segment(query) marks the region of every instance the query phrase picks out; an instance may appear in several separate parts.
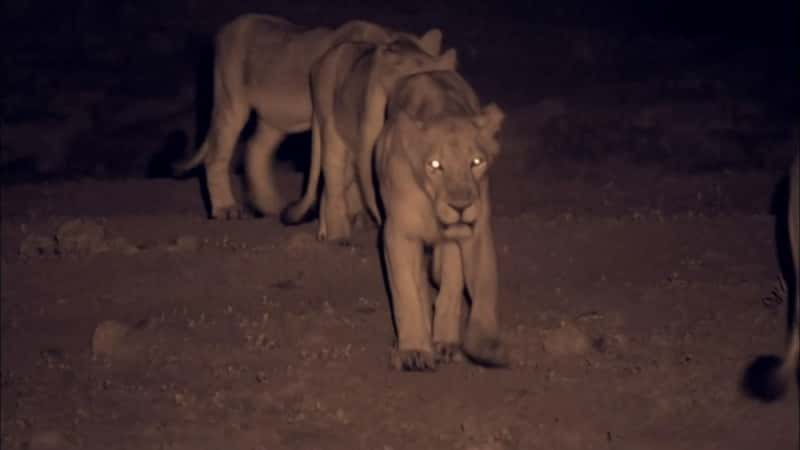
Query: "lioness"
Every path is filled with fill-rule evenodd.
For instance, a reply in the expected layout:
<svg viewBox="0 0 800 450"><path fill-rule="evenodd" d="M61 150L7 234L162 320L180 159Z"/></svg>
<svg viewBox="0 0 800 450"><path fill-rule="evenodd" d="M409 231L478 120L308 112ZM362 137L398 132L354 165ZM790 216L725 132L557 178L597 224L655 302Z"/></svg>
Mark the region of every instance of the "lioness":
<svg viewBox="0 0 800 450"><path fill-rule="evenodd" d="M455 50L451 49L439 56L431 56L409 40L402 38L387 44L374 44L366 42L348 42L337 45L320 58L311 71L311 85L313 110L312 127L312 155L307 187L303 199L283 211L282 218L285 223L294 224L302 221L315 201L320 170L324 173L325 188L322 192L318 238L322 240L344 241L350 238L352 220L363 211L362 191L376 220L380 220L375 201L374 188L372 184L372 149L384 122L388 92L392 90L398 79L414 73L433 70L455 70L457 62ZM359 159L365 181L361 190L354 174L355 159Z"/></svg>
<svg viewBox="0 0 800 450"><path fill-rule="evenodd" d="M335 29L325 28L307 28L296 25L283 18L268 15L248 14L236 18L217 33L214 68L214 94L211 124L207 137L194 156L174 166L176 173L183 173L205 162L207 187L209 192L212 218L228 219L241 217L242 210L237 206L232 190L229 170L235 144L251 110L255 109L258 119L256 132L249 142L245 162L246 173L253 203L258 210L265 214L278 213L283 205L274 180L272 165L274 153L287 134L310 129L311 105L308 79L311 66L321 55L338 43L354 40L382 43L403 37L415 42L432 55L438 55L442 36L438 29L431 29L421 37L384 28L379 25L363 21L350 21Z"/></svg>
<svg viewBox="0 0 800 450"><path fill-rule="evenodd" d="M789 176L789 197L787 221L794 274L794 315L789 329L787 346L784 357L769 356L758 358L748 370L745 380L746 386L752 394L765 401L771 401L781 397L786 391L791 380L798 376L798 364L800 364L800 150L796 155Z"/></svg>
<svg viewBox="0 0 800 450"><path fill-rule="evenodd" d="M437 71L413 75L400 80L389 97L386 123L377 141L375 152L375 167L385 212L382 240L398 337L398 349L393 360L395 367L410 370L430 370L437 362L448 361L461 350L475 362L491 366L502 366L508 363L507 349L500 339L497 312L498 282L495 250L491 226L488 169L499 153L499 144L496 137L504 118L503 111L493 103L481 109L476 93L456 72ZM434 316L431 322L431 305L423 261L424 246L433 247L432 278L439 287ZM463 338L460 333L464 286L472 302Z"/></svg>

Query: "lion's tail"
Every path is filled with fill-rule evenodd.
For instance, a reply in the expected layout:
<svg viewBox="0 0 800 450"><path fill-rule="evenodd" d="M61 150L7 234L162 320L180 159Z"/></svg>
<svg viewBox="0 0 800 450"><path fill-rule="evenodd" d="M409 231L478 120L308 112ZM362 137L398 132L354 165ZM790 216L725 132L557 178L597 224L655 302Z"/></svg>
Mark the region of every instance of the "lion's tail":
<svg viewBox="0 0 800 450"><path fill-rule="evenodd" d="M790 326L787 346L783 358L775 356L761 356L748 368L745 379L745 386L751 394L764 401L772 401L782 397L787 390L789 385L798 374L798 364L800 364L800 197L800 152L799 150L792 167L789 179L790 187L788 214L789 241L791 246L792 262L794 269L794 316Z"/></svg>
<svg viewBox="0 0 800 450"><path fill-rule="evenodd" d="M788 346L778 376L779 380L789 383L797 373L800 362L800 228L800 191L800 148L795 157L789 178L790 188L788 216L788 222L790 242L794 271L794 315L791 327Z"/></svg>
<svg viewBox="0 0 800 450"><path fill-rule="evenodd" d="M209 152L210 146L207 138L196 152L195 154L188 158L177 161L172 164L172 169L173 175L178 176L183 175L201 164L205 159Z"/></svg>
<svg viewBox="0 0 800 450"><path fill-rule="evenodd" d="M281 214L281 222L287 225L295 225L303 222L308 219L311 208L315 202L317 193L321 169L321 130L317 123L316 118L312 118L312 146L310 166L305 193L301 199L292 203L285 207Z"/></svg>
<svg viewBox="0 0 800 450"><path fill-rule="evenodd" d="M377 200L375 192L376 188L373 180L373 158L376 142L375 142L367 148L361 150L358 156L357 169L362 194L367 207L375 220L380 226L381 222L381 218L377 203Z"/></svg>

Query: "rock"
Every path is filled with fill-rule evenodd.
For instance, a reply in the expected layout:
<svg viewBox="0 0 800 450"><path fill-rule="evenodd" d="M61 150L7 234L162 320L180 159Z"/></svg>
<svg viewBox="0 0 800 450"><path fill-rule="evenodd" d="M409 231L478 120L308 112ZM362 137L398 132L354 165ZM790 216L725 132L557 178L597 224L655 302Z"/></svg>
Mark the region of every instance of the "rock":
<svg viewBox="0 0 800 450"><path fill-rule="evenodd" d="M123 237L117 237L106 241L106 244L109 250L127 255L131 255L139 253L141 249Z"/></svg>
<svg viewBox="0 0 800 450"><path fill-rule="evenodd" d="M585 334L572 324L563 324L560 328L546 331L543 343L545 352L554 356L561 356L578 355L586 353L590 347L590 342Z"/></svg>
<svg viewBox="0 0 800 450"><path fill-rule="evenodd" d="M108 245L105 239L105 231L104 227L93 221L81 219L75 219L64 223L57 229L55 237L57 245L57 252L61 254L90 254L103 252L108 250Z"/></svg>
<svg viewBox="0 0 800 450"><path fill-rule="evenodd" d="M35 432L32 434L27 448L30 450L43 450L56 449L61 450L75 446L73 444L64 433L52 430Z"/></svg>
<svg viewBox="0 0 800 450"><path fill-rule="evenodd" d="M178 237L167 246L167 252L189 252L198 250L200 247L200 241L197 237L189 235L184 235Z"/></svg>
<svg viewBox="0 0 800 450"><path fill-rule="evenodd" d="M95 329L92 339L92 353L96 355L112 356L119 345L130 332L132 328L125 324L112 320L108 320L99 324Z"/></svg>
<svg viewBox="0 0 800 450"><path fill-rule="evenodd" d="M291 235L287 241L286 246L288 252L294 256L301 254L306 249L315 246L317 242L314 236L306 232L296 232Z"/></svg>
<svg viewBox="0 0 800 450"><path fill-rule="evenodd" d="M19 252L22 257L30 257L55 254L57 245L54 238L32 234L25 237L20 246Z"/></svg>

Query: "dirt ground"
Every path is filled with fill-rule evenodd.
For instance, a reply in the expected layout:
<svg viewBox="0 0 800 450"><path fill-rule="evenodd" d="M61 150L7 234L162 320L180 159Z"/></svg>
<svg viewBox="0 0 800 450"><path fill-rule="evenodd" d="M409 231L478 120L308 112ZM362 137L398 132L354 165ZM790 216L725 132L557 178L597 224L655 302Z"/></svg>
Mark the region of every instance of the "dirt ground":
<svg viewBox="0 0 800 450"><path fill-rule="evenodd" d="M209 221L198 178L152 177L176 128L193 134L197 101L175 106L176 99L192 98L192 89L153 95L97 87L98 72L74 70L76 80L49 89L57 105L11 91L13 145L3 158L0 296L2 449L468 449L473 450L550 449L797 449L800 443L798 386L776 403L764 404L745 395L740 386L743 370L758 355L783 352L787 303L777 281L786 266L783 170L793 151L790 126L796 116L797 82L746 68L770 58L748 48L698 60L687 57L720 45L725 39L650 35L633 45L588 27L538 25L532 38L524 25L504 21L506 35L478 41L470 32L492 29L492 22L470 22L441 22L447 44L458 48L465 72L485 101L496 100L506 111L502 154L491 172L504 337L512 348L512 367L492 370L461 361L426 374L397 372L388 363L394 336L375 229L361 230L350 247L316 241L316 222L288 228L272 217L233 221ZM279 12L301 23L322 23L354 14L341 10L326 16L325 8L272 11L251 2L234 2L220 15L207 5L194 27L204 33L244 11ZM359 16L420 31L444 13L422 20L418 12L377 13L377 9ZM71 99L96 99L87 127L69 122L74 115L41 116ZM287 200L301 192L303 163L282 162L279 182ZM40 149L43 128L58 136L81 130L60 157ZM36 66L32 52L10 77L12 86L27 86ZM673 72L654 67L649 51L681 63ZM163 30L148 45L164 48L174 34ZM176 86L188 76L181 65L168 74ZM120 78L131 85L155 86L153 80Z"/></svg>

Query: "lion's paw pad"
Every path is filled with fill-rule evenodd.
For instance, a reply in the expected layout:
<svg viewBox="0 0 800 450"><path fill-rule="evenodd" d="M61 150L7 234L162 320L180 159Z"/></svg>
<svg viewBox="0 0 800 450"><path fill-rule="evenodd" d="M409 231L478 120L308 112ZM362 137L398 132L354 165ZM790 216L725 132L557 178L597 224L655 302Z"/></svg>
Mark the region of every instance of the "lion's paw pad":
<svg viewBox="0 0 800 450"><path fill-rule="evenodd" d="M221 220L240 220L246 217L245 211L240 207L236 205L224 207L214 209L211 215L212 219Z"/></svg>
<svg viewBox="0 0 800 450"><path fill-rule="evenodd" d="M391 356L391 364L394 369L406 371L431 371L435 369L436 363L434 353L430 352L415 350L395 350Z"/></svg>

